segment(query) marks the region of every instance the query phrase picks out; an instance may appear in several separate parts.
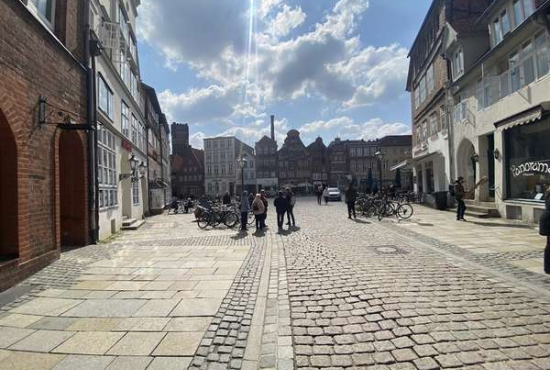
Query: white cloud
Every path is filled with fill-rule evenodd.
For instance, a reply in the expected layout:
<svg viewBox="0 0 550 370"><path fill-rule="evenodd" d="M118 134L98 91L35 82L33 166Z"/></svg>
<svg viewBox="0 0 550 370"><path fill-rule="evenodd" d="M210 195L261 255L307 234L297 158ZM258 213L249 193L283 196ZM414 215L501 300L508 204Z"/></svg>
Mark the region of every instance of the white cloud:
<svg viewBox="0 0 550 370"><path fill-rule="evenodd" d="M411 133L410 126L403 123L395 122L386 122L380 118L376 118L363 122L356 122L351 118L347 116L342 116L327 121L321 120L311 122L303 125L298 130L304 133L304 137L310 140L317 136L332 137L339 137L343 139L351 139L356 140L358 139L371 140L390 135L406 135Z"/></svg>
<svg viewBox="0 0 550 370"><path fill-rule="evenodd" d="M306 15L299 6L293 9L285 4L280 12L276 16L273 20L270 21L266 33L274 36L278 38L287 36L291 31L302 24L306 20Z"/></svg>

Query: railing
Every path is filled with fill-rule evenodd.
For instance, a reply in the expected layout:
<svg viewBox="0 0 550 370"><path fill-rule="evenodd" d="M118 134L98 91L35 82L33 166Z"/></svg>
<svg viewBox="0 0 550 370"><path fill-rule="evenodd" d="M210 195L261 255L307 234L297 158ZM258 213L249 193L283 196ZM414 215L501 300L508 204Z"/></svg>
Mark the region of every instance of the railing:
<svg viewBox="0 0 550 370"><path fill-rule="evenodd" d="M474 125L475 123L475 116L469 109L466 102L462 102L455 105L454 110L454 120L455 124L457 123L470 124Z"/></svg>

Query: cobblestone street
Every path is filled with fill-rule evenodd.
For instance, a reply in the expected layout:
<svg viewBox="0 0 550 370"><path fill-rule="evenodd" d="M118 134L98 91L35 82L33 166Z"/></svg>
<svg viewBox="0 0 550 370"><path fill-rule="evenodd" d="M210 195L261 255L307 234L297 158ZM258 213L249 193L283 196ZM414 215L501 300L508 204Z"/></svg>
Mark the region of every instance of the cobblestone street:
<svg viewBox="0 0 550 370"><path fill-rule="evenodd" d="M475 370L550 369L550 280L532 264L542 257L543 245L533 229L469 223L456 225L447 220L454 215L418 208L413 220L399 224L391 220L349 220L342 202L319 207L312 199L299 198L295 211L298 227L277 234L273 212L268 216L269 231L264 235L240 234L228 229L199 230L190 215L164 215L150 218L141 229L123 234L110 243L64 252L61 259L23 283L0 298L0 370L88 369L92 370L251 369L325 369L425 370L455 368ZM492 236L482 238L487 229Z"/></svg>

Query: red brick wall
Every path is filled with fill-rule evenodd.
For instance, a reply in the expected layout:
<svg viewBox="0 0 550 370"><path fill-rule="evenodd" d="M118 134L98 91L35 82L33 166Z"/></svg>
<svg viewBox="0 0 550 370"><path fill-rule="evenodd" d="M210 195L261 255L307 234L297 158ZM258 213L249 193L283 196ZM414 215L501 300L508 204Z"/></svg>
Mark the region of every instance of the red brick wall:
<svg viewBox="0 0 550 370"><path fill-rule="evenodd" d="M17 170L18 194L13 194L17 198L19 259L8 263L0 263L0 291L10 286L48 264L59 255L60 239L59 176L65 175L59 173L59 131L53 126L39 127L37 109L40 96L44 96L49 104L69 112L74 122L85 123L86 102L85 73L79 62L64 49L80 51L76 54L81 57L82 43L82 2L77 0L58 0L58 10L67 9L65 21L57 26L55 31L60 35L59 40L50 34L20 1L0 1L0 109L13 133L17 150ZM80 206L86 213L83 236L88 241L87 196L78 200ZM85 133L79 132L83 162L82 169L87 172ZM53 122L59 121L58 108L47 108L47 120ZM84 193L87 194L86 176L84 182ZM65 41L65 45L60 44L60 39Z"/></svg>

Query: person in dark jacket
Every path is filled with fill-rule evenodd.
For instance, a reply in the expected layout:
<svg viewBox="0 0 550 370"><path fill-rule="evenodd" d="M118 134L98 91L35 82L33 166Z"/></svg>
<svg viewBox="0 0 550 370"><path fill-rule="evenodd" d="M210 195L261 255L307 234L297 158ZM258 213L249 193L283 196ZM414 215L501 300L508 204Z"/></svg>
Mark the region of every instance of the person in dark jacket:
<svg viewBox="0 0 550 370"><path fill-rule="evenodd" d="M550 189L546 192L545 203L545 210L542 215L540 219L539 230L540 235L546 236L547 239L544 256L544 271L546 274L550 274Z"/></svg>
<svg viewBox="0 0 550 370"><path fill-rule="evenodd" d="M265 190L261 190L260 192L261 198L265 208L261 222L262 222L262 228L265 229L266 227L266 222L268 207L268 203L267 198L265 192Z"/></svg>
<svg viewBox="0 0 550 370"><path fill-rule="evenodd" d="M229 193L230 192L226 192L223 197L222 201L223 205L230 205L231 203L231 197Z"/></svg>
<svg viewBox="0 0 550 370"><path fill-rule="evenodd" d="M288 203L287 199L282 191L279 191L277 196L274 201L274 205L276 209L277 217L277 222L279 230L283 229L284 217L288 209Z"/></svg>
<svg viewBox="0 0 550 370"><path fill-rule="evenodd" d="M287 206L287 221L288 219L287 225L290 226L296 226L295 218L293 212L294 207L296 201L295 196L291 189L287 186L285 197L286 195L288 205Z"/></svg>
<svg viewBox="0 0 550 370"><path fill-rule="evenodd" d="M457 209L457 221L466 221L464 218L466 207L464 200L464 198L466 194L466 192L463 185L463 181L464 181L463 177L459 177L454 186L455 198L456 199L458 204Z"/></svg>
<svg viewBox="0 0 550 370"><path fill-rule="evenodd" d="M352 184L351 183L345 193L346 202L348 211L348 218L351 219L353 214L353 218L356 219L355 202L356 204L357 196L357 192L355 188L354 188Z"/></svg>
<svg viewBox="0 0 550 370"><path fill-rule="evenodd" d="M322 186L317 187L316 192L316 193L318 205L320 205L322 204L323 190L321 187Z"/></svg>

